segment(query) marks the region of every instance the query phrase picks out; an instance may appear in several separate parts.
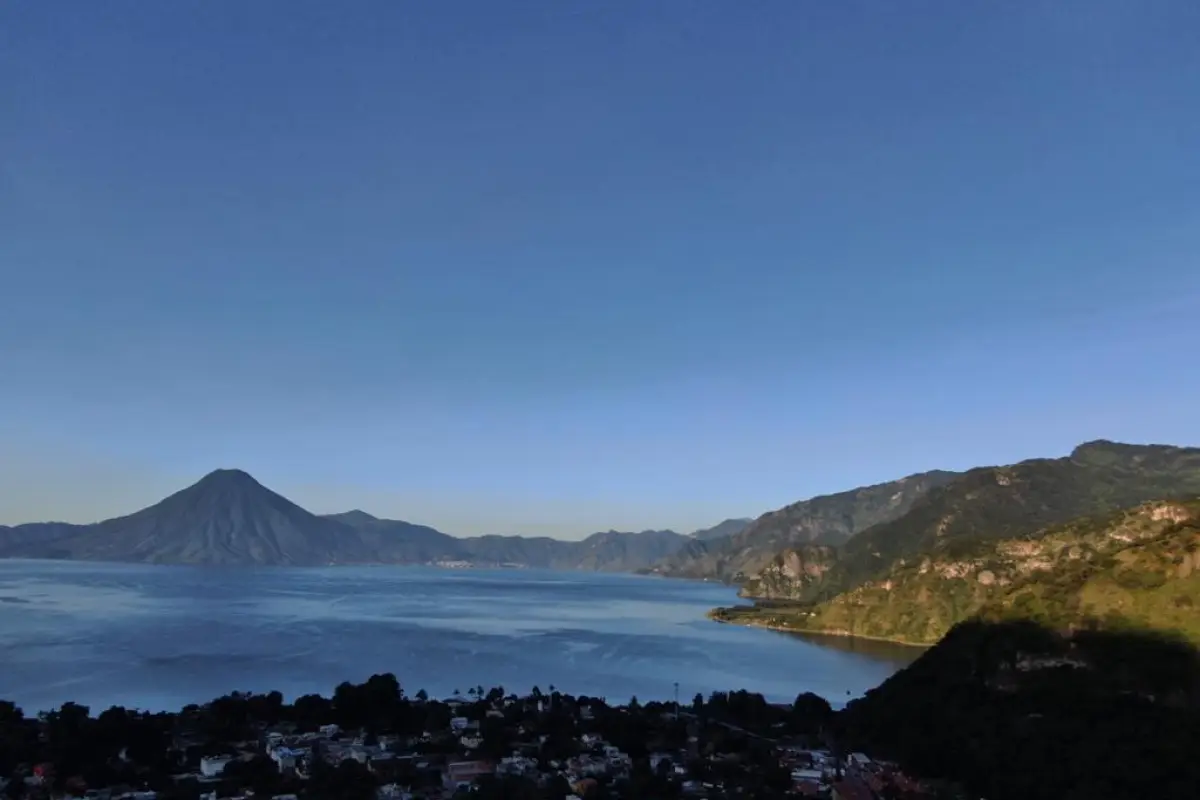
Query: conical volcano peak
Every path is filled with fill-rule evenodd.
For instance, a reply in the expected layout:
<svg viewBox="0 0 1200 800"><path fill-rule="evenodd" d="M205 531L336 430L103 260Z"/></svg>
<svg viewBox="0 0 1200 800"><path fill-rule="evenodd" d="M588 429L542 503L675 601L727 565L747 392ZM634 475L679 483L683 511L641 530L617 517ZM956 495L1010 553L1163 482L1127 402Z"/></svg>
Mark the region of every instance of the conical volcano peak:
<svg viewBox="0 0 1200 800"><path fill-rule="evenodd" d="M239 469L222 468L212 471L190 486L177 494L189 498L191 503L201 501L226 505L230 503L260 505L275 505L279 502L291 503L265 486L248 473Z"/></svg>
<svg viewBox="0 0 1200 800"><path fill-rule="evenodd" d="M263 485L245 471L237 469L219 469L209 473L194 484L135 514L99 523L84 546L112 554L119 547L123 560L202 564L260 564L323 565L346 561L359 562L370 560L373 553L356 533L343 525L316 516Z"/></svg>
<svg viewBox="0 0 1200 800"><path fill-rule="evenodd" d="M245 487L259 487L263 486L255 478L245 471L234 468L221 468L212 471L199 480L196 485L214 486Z"/></svg>
<svg viewBox="0 0 1200 800"><path fill-rule="evenodd" d="M291 502L269 489L243 470L222 468L212 471L193 484L162 502L168 503L177 498L185 499L190 505L203 504L227 509L236 508L247 510L251 508L262 508L284 504L291 506Z"/></svg>

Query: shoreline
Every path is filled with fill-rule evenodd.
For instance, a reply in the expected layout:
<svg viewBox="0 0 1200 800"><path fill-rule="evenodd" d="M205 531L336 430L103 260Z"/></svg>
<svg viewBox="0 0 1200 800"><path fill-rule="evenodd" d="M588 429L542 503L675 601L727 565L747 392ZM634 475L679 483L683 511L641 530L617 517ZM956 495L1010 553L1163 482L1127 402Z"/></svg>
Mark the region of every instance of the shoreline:
<svg viewBox="0 0 1200 800"><path fill-rule="evenodd" d="M916 643L901 639L852 633L844 630L823 630L801 629L757 621L741 621L730 619L718 619L710 613L706 616L711 620L720 624L740 625L744 627L751 627L778 632L795 634L800 636L829 637L843 639L853 639L899 645L912 648L927 650L937 643Z"/></svg>
<svg viewBox="0 0 1200 800"><path fill-rule="evenodd" d="M450 572L491 571L534 571L601 576L617 576L677 580L731 587L735 585L716 579L671 575L645 570L623 570L541 566L518 563L503 563L493 564L462 562L458 563L448 562L351 561L331 562L323 564L307 563L229 563L121 560L84 558L62 558L0 555L0 565L7 563L28 562L90 566L176 568L203 570L316 570L350 568L425 568Z"/></svg>

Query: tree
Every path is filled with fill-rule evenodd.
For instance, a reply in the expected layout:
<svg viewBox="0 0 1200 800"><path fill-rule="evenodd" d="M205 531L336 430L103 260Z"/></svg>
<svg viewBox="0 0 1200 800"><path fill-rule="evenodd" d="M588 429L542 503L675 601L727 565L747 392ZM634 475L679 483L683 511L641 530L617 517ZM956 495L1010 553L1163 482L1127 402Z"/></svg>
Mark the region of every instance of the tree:
<svg viewBox="0 0 1200 800"><path fill-rule="evenodd" d="M348 759L341 762L337 767L332 769L326 768L314 769L309 782L316 797L324 798L336 798L336 800L374 800L377 782L366 766L353 759Z"/></svg>
<svg viewBox="0 0 1200 800"><path fill-rule="evenodd" d="M790 718L790 726L795 732L808 735L818 735L828 724L832 718L833 712L829 703L823 698L807 691L797 696L792 706Z"/></svg>
<svg viewBox="0 0 1200 800"><path fill-rule="evenodd" d="M485 717L482 721L480 729L480 736L484 742L481 751L481 755L487 758L498 759L510 755L513 748L504 720L492 717Z"/></svg>
<svg viewBox="0 0 1200 800"><path fill-rule="evenodd" d="M295 719L302 729L313 730L328 721L332 713L332 706L329 700L319 695L309 694L298 698L294 704L293 709Z"/></svg>
<svg viewBox="0 0 1200 800"><path fill-rule="evenodd" d="M253 790L254 794L260 797L264 796L269 797L281 791L283 781L275 763L272 759L264 755L258 755L248 761L235 760L228 763L224 771L224 776L237 782L240 786Z"/></svg>

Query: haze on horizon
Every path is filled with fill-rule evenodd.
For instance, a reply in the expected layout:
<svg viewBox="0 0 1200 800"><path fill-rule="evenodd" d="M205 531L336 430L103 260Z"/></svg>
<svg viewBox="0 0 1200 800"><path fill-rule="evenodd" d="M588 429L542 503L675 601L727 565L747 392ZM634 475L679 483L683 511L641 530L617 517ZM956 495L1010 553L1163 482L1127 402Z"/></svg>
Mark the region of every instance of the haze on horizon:
<svg viewBox="0 0 1200 800"><path fill-rule="evenodd" d="M572 538L608 528L691 530L809 497L934 468L956 469L1061 454L1089 439L1200 445L1200 375L1188 366L1200 340L1199 49L1200 5L1172 0L1146 6L1113 0L914 7L881 3L646 4L472 3L469 12L439 4L285 2L63 3L5 5L0 20L0 525L46 519L86 522L136 511L219 467L237 467L318 514L356 508L457 533L534 533Z"/></svg>

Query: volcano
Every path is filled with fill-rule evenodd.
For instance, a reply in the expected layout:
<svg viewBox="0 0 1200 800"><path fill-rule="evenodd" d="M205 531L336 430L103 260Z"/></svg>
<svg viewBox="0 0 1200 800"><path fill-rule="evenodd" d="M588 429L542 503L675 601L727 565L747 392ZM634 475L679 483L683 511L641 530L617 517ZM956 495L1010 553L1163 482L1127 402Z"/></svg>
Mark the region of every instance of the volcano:
<svg viewBox="0 0 1200 800"><path fill-rule="evenodd" d="M242 470L220 469L156 504L131 514L90 525L57 525L44 536L23 536L8 555L112 561L209 565L315 565L372 561L376 555L353 527L311 513L269 489ZM19 534L24 525L11 530Z"/></svg>

